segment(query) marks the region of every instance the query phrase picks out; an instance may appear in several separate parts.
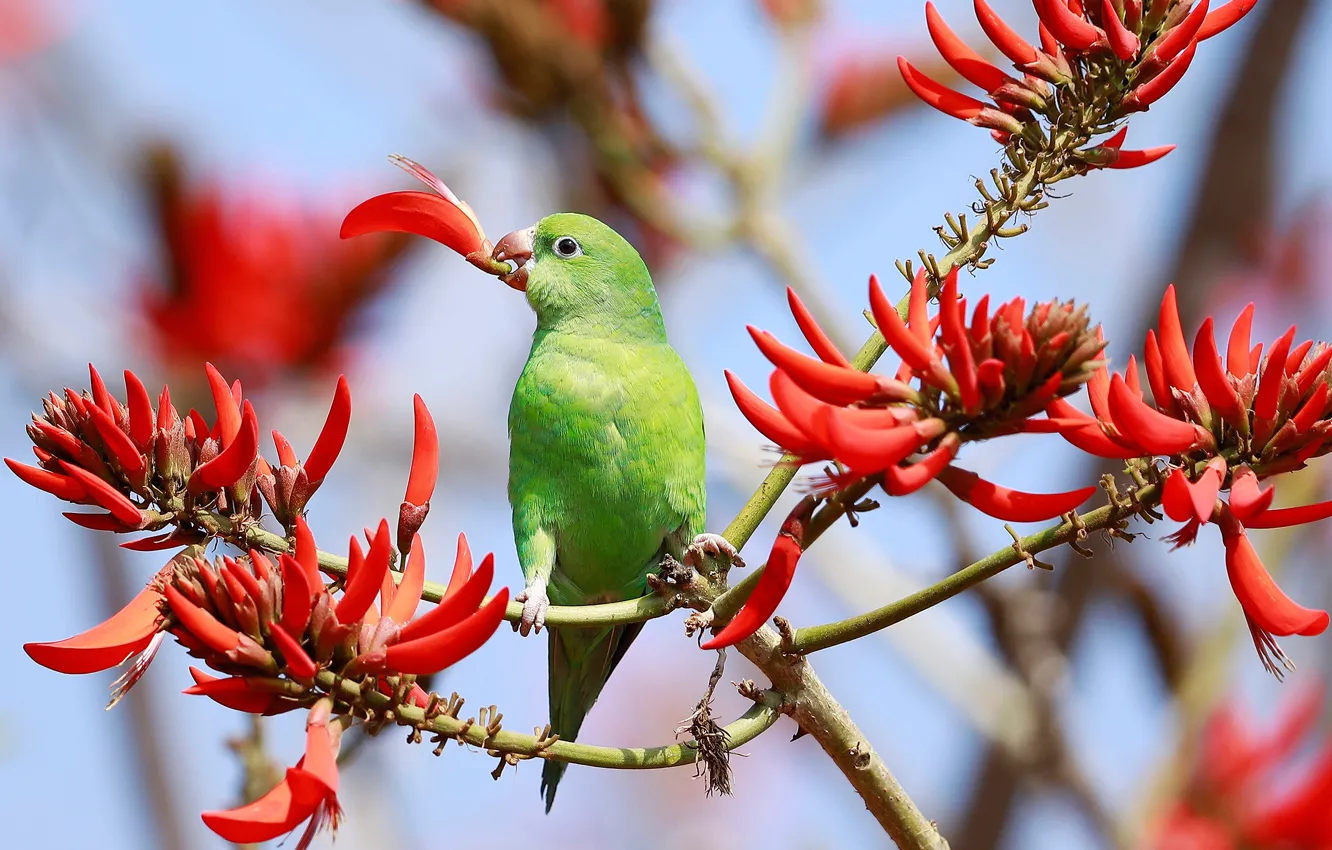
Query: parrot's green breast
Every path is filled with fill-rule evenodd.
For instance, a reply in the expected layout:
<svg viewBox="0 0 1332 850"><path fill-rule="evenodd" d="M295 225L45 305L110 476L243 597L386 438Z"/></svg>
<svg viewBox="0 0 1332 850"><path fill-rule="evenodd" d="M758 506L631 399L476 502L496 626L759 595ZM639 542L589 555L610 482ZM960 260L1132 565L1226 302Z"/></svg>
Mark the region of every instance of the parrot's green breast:
<svg viewBox="0 0 1332 850"><path fill-rule="evenodd" d="M547 333L538 338L516 388L510 413L511 452L510 501L553 535L557 556L549 591L553 605L624 599L643 593L646 573L666 548L678 557L684 545L702 527L704 459L703 425L696 390L679 356L665 342L622 343L573 334Z"/></svg>

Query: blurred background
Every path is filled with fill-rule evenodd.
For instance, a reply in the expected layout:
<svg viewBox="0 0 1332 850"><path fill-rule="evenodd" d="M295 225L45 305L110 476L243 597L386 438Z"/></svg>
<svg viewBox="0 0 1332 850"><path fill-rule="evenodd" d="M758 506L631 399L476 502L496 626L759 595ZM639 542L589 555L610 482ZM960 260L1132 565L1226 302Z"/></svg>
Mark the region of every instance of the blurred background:
<svg viewBox="0 0 1332 850"><path fill-rule="evenodd" d="M760 386L768 370L743 328L748 322L794 338L783 289L791 284L848 351L863 339L866 276L903 288L892 262L939 246L930 229L974 200L973 179L999 162L989 135L917 105L901 87L896 54L942 77L919 4L855 0L439 0L424 2L0 0L0 454L26 460L25 420L47 389L87 386L87 362L114 376L125 367L197 405L206 358L244 382L265 422L304 447L314 440L339 371L349 375L355 402L350 441L309 515L318 537L332 542L397 510L410 458L412 392L422 393L440 425L443 475L423 534L434 552L447 552L460 529L519 585L505 496L507 405L534 321L522 298L425 239L336 239L341 215L370 194L414 186L384 158L399 152L427 165L473 206L492 239L559 209L591 212L627 234L653 268L671 336L701 387L709 432L710 529L723 529L775 457L729 403L722 368ZM1219 535L1170 555L1158 524L1132 544L1095 542L1095 561L1055 551L1053 572L1017 570L877 636L815 655L812 662L925 812L960 850L1234 845L1170 838L1179 823L1224 823L1233 800L1235 755L1252 752L1268 771L1254 795L1277 798L1304 783L1332 717L1318 701L1332 670L1328 636L1285 642L1299 669L1280 685L1261 669L1225 577ZM1090 301L1117 362L1139 349L1167 281L1179 284L1188 334L1210 313L1225 327L1247 300L1258 302L1256 337L1271 340L1293 321L1315 339L1332 334L1328 77L1332 77L1332 1L1266 0L1240 26L1205 45L1182 84L1149 113L1134 117L1128 147L1179 144L1161 164L1065 182L1027 235L1000 244L994 267L963 282L967 293ZM177 646L114 712L103 711L112 674L63 677L30 663L20 644L75 634L120 607L164 560L65 522L54 500L2 475L7 610L0 622L0 810L10 848L200 848L220 846L197 813L236 804L300 753L299 717L251 722L180 689L190 684ZM706 798L691 769L623 774L573 767L551 816L542 815L534 763L491 781L492 759L451 746L440 759L391 730L360 749L343 775L341 847L869 847L888 842L828 759L785 720L734 759L734 798ZM905 595L1008 543L1001 525L924 492L834 529L809 554L781 611L797 625L834 620ZM586 742L632 747L668 743L701 694L714 659L680 637L680 615L650 624L583 727ZM546 722L545 641L503 633L435 683L479 706L497 703L512 729ZM969 447L966 466L1012 487L1054 491L1092 481L1104 471L1053 436ZM1296 600L1332 606L1327 524L1256 536L1266 563ZM1320 464L1283 484L1282 501L1326 499L1329 479ZM938 0L945 19L979 45L970 1ZM1020 31L1035 33L1029 3L993 3ZM776 530L769 522L744 554L758 563ZM716 708L729 721L745 703L725 686ZM756 675L733 653L726 681Z"/></svg>

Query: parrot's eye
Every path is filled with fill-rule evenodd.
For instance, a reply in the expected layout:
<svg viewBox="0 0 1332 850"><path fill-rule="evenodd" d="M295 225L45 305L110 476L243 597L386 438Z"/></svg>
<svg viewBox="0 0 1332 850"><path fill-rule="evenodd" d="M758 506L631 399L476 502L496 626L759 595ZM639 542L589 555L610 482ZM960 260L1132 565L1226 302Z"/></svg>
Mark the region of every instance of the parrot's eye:
<svg viewBox="0 0 1332 850"><path fill-rule="evenodd" d="M565 236L557 239L554 243L553 248L556 255L565 259L569 259L581 255L582 251L578 242L573 237Z"/></svg>

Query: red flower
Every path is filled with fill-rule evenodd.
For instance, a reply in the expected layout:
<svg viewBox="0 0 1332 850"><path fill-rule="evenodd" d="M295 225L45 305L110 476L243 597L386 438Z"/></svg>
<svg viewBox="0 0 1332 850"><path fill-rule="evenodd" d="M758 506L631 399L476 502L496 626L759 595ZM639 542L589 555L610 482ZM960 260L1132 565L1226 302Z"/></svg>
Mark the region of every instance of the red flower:
<svg viewBox="0 0 1332 850"><path fill-rule="evenodd" d="M284 779L260 799L232 810L204 812L202 818L206 825L225 840L237 844L252 844L271 840L287 834L308 820L309 824L296 846L297 850L308 847L316 833L326 826L335 832L342 814L337 795L339 782L337 760L341 736L347 718L332 718L333 699L323 698L313 706L307 721L305 754L294 767L287 769Z"/></svg>
<svg viewBox="0 0 1332 850"><path fill-rule="evenodd" d="M1038 117L1052 120L1059 108L1053 89L1077 90L1090 103L1093 95L1110 100L1111 120L1145 109L1173 88L1190 65L1198 43L1235 24L1257 1L1236 0L1210 13L1207 0L1193 7L1191 2L1120 3L1113 0L1033 0L1040 23L1040 49L1032 45L1006 24L984 0L974 0L976 16L993 46L1013 63L1018 75L1007 73L970 48L949 28L930 1L925 4L929 34L944 61L958 74L988 95L988 103L953 90L917 70L903 57L897 58L904 81L921 100L946 114L992 130L999 142L1038 128ZM1159 159L1173 148L1158 148L1145 151L1119 151L1123 130L1109 141L1080 152L1080 158L1092 167L1135 167Z"/></svg>
<svg viewBox="0 0 1332 850"><path fill-rule="evenodd" d="M913 282L907 321L902 320L873 277L870 281L870 304L881 334L903 362L894 378L860 372L831 344L792 291L789 295L795 320L819 358L807 356L778 342L770 333L749 328L762 353L777 367L769 383L776 407L767 404L728 371L727 378L739 408L759 431L803 462L833 459L843 468L830 474L828 486L841 488L870 477L892 496L912 493L936 477L960 498L992 516L1014 522L1047 519L1073 509L1092 494L1094 488L1049 495L1023 494L982 480L973 473L949 466L963 442L1052 427L1029 419L1058 396L1075 391L1089 376L1104 345L1091 330L1085 310L1057 301L1036 305L1029 314L1021 298L1003 305L990 315L988 297L980 299L967 323L965 301L958 295L955 269L945 277L938 316L928 316L928 290L923 270ZM925 456L912 464L907 460L918 452Z"/></svg>
<svg viewBox="0 0 1332 850"><path fill-rule="evenodd" d="M1309 687L1289 700L1275 728L1266 735L1256 735L1243 726L1233 706L1222 707L1206 722L1199 748L1199 759L1185 793L1157 827L1152 846L1164 850L1191 848L1230 850L1237 847L1291 850L1322 850L1332 844L1332 815L1327 805L1332 796L1332 742L1323 741L1311 768L1294 784L1275 781L1278 770L1316 725L1322 702L1318 690Z"/></svg>
<svg viewBox="0 0 1332 850"><path fill-rule="evenodd" d="M163 248L162 278L144 282L142 301L157 350L169 361L190 366L206 359L220 363L230 370L243 371L253 384L265 383L285 371L327 368L335 364L352 323L364 303L386 285L388 265L406 248L407 240L393 236L344 245L330 236L337 220L277 201L271 191L247 196L210 183L185 188L182 170L169 152L154 156L149 186L157 208Z"/></svg>
<svg viewBox="0 0 1332 850"><path fill-rule="evenodd" d="M784 521L758 581L741 607L727 624L710 639L700 645L703 650L720 649L734 645L754 634L775 612L790 585L802 552L802 538L817 501L812 496L806 496L792 510Z"/></svg>
<svg viewBox="0 0 1332 850"><path fill-rule="evenodd" d="M323 481L340 453L349 428L352 404L349 386L345 376L339 376L331 406L324 425L305 462L299 462L290 444L276 429L272 434L279 462L275 468L265 462L257 480L257 484L277 519L285 527L290 528Z"/></svg>
<svg viewBox="0 0 1332 850"><path fill-rule="evenodd" d="M508 271L507 265L492 260L493 244L485 237L483 228L469 205L457 197L439 178L418 163L399 155L392 155L389 160L431 188L434 192L404 191L381 194L361 203L346 215L340 230L341 239L346 239L369 233L389 231L408 233L427 237L452 249L470 262L488 273L501 274Z"/></svg>
<svg viewBox="0 0 1332 850"><path fill-rule="evenodd" d="M1322 634L1329 622L1328 613L1298 605L1281 592L1263 566L1248 539L1245 528L1285 527L1332 517L1332 502L1286 509L1271 509L1275 489L1260 487L1260 481L1304 466L1307 460L1332 450L1327 441L1332 432L1329 405L1329 369L1332 347L1310 341L1291 351L1294 327L1268 347L1265 359L1262 345L1250 346L1253 304L1243 310L1230 331L1224 360L1215 340L1212 318L1203 321L1190 352L1181 327L1173 286L1167 289L1161 307L1158 332L1148 331L1144 362L1155 405L1144 401L1135 360L1131 357L1122 376L1100 368L1088 384L1094 417L1084 415L1062 400L1053 401L1046 410L1068 441L1093 454L1114 459L1168 455L1171 465L1162 487L1162 505L1168 517L1186 525L1169 538L1178 546L1192 542L1203 525L1218 522L1226 548L1227 572L1265 666L1279 675L1279 665L1290 665L1275 641L1275 636ZM1228 489L1228 501L1218 499Z"/></svg>

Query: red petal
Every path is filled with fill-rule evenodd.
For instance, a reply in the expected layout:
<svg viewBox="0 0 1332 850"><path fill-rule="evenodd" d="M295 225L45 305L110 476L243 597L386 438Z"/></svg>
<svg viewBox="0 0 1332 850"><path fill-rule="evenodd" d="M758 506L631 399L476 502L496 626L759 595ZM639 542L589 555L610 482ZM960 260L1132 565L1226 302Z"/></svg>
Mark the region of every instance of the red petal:
<svg viewBox="0 0 1332 850"><path fill-rule="evenodd" d="M1232 527L1227 529L1223 526L1223 539L1225 543L1227 572L1234 592L1247 617L1261 630L1275 636L1288 636L1294 634L1309 636L1321 634L1329 625L1329 614L1324 611L1307 608L1296 603L1281 591L1265 568L1241 527Z"/></svg>
<svg viewBox="0 0 1332 850"><path fill-rule="evenodd" d="M1329 392L1329 386L1321 382L1292 418L1298 433L1304 434L1322 417L1326 409Z"/></svg>
<svg viewBox="0 0 1332 850"><path fill-rule="evenodd" d="M449 591L437 606L407 623L399 633L399 641L413 640L450 628L478 610L493 579L493 555L487 554L475 572L464 582L451 580ZM460 563L462 548L466 546L465 538L460 538ZM470 552L465 560L470 564Z"/></svg>
<svg viewBox="0 0 1332 850"><path fill-rule="evenodd" d="M80 484L90 498L127 525L137 528L143 524L143 519L139 509L122 493L100 477L80 467L62 460L60 464L63 470Z"/></svg>
<svg viewBox="0 0 1332 850"><path fill-rule="evenodd" d="M93 364L89 363L90 380L93 399L97 407L114 420L120 418L120 413L117 402L110 395L101 376Z"/></svg>
<svg viewBox="0 0 1332 850"><path fill-rule="evenodd" d="M130 474L141 472L144 468L143 458L131 439L115 422L113 418L99 408L89 408L89 416L110 453L123 469Z"/></svg>
<svg viewBox="0 0 1332 850"><path fill-rule="evenodd" d="M1212 318L1208 317L1203 323L1195 339L1193 354L1196 374L1200 387L1210 406L1230 425L1243 433L1248 433L1247 410L1243 409L1236 391L1230 382L1215 343Z"/></svg>
<svg viewBox="0 0 1332 850"><path fill-rule="evenodd" d="M164 431L169 431L174 428L179 420L179 414L171 403L168 387L164 385L162 392L159 396L157 412L157 429Z"/></svg>
<svg viewBox="0 0 1332 850"><path fill-rule="evenodd" d="M1248 528L1261 529L1287 527L1315 522L1332 517L1332 501L1325 501L1309 505L1287 508L1267 510L1259 515L1243 522Z"/></svg>
<svg viewBox="0 0 1332 850"><path fill-rule="evenodd" d="M1191 481L1182 469L1174 469L1169 477L1163 490L1163 506L1171 519L1182 522L1194 520L1203 525L1211 519L1226 471L1226 464L1223 459L1213 458L1196 481Z"/></svg>
<svg viewBox="0 0 1332 850"><path fill-rule="evenodd" d="M154 416L150 397L142 382L131 370L125 370L124 374L129 412L130 435L138 446L145 448L154 436Z"/></svg>
<svg viewBox="0 0 1332 850"><path fill-rule="evenodd" d="M1171 28L1153 47L1149 59L1158 67L1171 61L1192 43L1194 43L1208 11L1208 0L1201 0L1180 23Z"/></svg>
<svg viewBox="0 0 1332 850"><path fill-rule="evenodd" d="M217 428L221 446L223 450L230 446L242 427L242 416L239 403L237 403L230 387L224 378L211 363L205 363L205 369L217 416Z"/></svg>
<svg viewBox="0 0 1332 850"><path fill-rule="evenodd" d="M1125 61L1130 61L1136 57L1140 46L1138 36L1125 27L1114 7L1112 0L1103 0L1101 18L1105 25L1106 35L1112 49L1118 58Z"/></svg>
<svg viewBox="0 0 1332 850"><path fill-rule="evenodd" d="M196 469L189 478L188 489L195 493L221 489L233 485L243 477L254 462L258 452L258 424L252 405L246 400L239 430L234 441L216 457Z"/></svg>
<svg viewBox="0 0 1332 850"><path fill-rule="evenodd" d="M1174 286L1169 285L1163 298L1159 315L1159 342L1167 378L1173 387L1187 393L1191 393L1197 382L1180 322Z"/></svg>
<svg viewBox="0 0 1332 850"><path fill-rule="evenodd" d="M1154 330L1148 330L1144 352L1144 363L1156 408L1175 418L1180 418L1180 413L1165 372L1162 356Z"/></svg>
<svg viewBox="0 0 1332 850"><path fill-rule="evenodd" d="M1252 301L1241 311L1234 324L1228 341L1226 363L1227 370L1231 375L1241 378L1251 373L1250 364L1250 338L1254 308Z"/></svg>
<svg viewBox="0 0 1332 850"><path fill-rule="evenodd" d="M1261 488L1257 475L1249 467L1240 467L1233 475L1228 502L1232 511L1241 522L1247 525L1253 520L1269 510L1275 494L1275 488L1270 486L1265 489Z"/></svg>
<svg viewBox="0 0 1332 850"><path fill-rule="evenodd" d="M837 460L843 463L858 475L870 475L894 466L940 434L945 427L941 420L933 419L888 429L869 429L860 427L838 415L840 411L830 408L824 411L829 448Z"/></svg>
<svg viewBox="0 0 1332 850"><path fill-rule="evenodd" d="M874 376L849 367L836 366L805 355L780 343L772 334L760 330L751 325L746 327L761 351L773 364L786 373L803 390L816 398L831 404L844 405L864 400L874 395L878 389L878 379Z"/></svg>
<svg viewBox="0 0 1332 850"><path fill-rule="evenodd" d="M68 674L85 674L108 669L121 663L131 655L144 649L151 641L161 621L159 605L163 597L157 590L150 586L145 588L126 605L104 622L76 636L57 642L24 644L24 650L33 661L49 669Z"/></svg>
<svg viewBox="0 0 1332 850"><path fill-rule="evenodd" d="M1101 30L1080 16L1072 12L1063 0L1035 0L1036 9L1041 21L1055 38L1064 46L1075 50L1085 50L1106 36Z"/></svg>
<svg viewBox="0 0 1332 850"><path fill-rule="evenodd" d="M419 604L425 577L425 555L422 541L418 533L413 538L401 579L391 603L385 607L384 615L403 625L411 620Z"/></svg>
<svg viewBox="0 0 1332 850"><path fill-rule="evenodd" d="M85 513L63 512L62 515L78 526L92 530L122 533L134 530L110 514L94 513Z"/></svg>
<svg viewBox="0 0 1332 850"><path fill-rule="evenodd" d="M204 695L221 705L232 710L254 714L271 714L282 702L281 698L270 692L254 687L243 677L238 676L226 677L214 677L194 667L188 668L196 683L182 692L189 695Z"/></svg>
<svg viewBox="0 0 1332 850"><path fill-rule="evenodd" d="M918 461L905 467L898 466L890 467L884 471L884 479L881 486L890 496L905 496L918 490L935 478L951 461L955 457L960 446L960 438L955 434L948 434L937 448Z"/></svg>
<svg viewBox="0 0 1332 850"><path fill-rule="evenodd" d="M1066 441L1077 448L1094 456L1112 459L1128 459L1142 456L1145 452L1139 448L1121 444L1107 435L1097 421L1080 413L1063 399L1056 399L1047 406L1047 415L1063 420L1077 417L1086 418L1086 424L1079 427L1062 428L1059 432Z"/></svg>
<svg viewBox="0 0 1332 850"><path fill-rule="evenodd" d="M382 518L362 567L354 572L349 568L343 595L335 607L335 613L339 622L345 624L355 623L364 617L380 588L385 573L388 569L391 552L391 540L387 521Z"/></svg>
<svg viewBox="0 0 1332 850"><path fill-rule="evenodd" d="M974 4L976 15L983 30L991 41L1002 53L1019 67L1036 62L1039 58L1036 49L1024 40L1001 19L984 0L974 0Z"/></svg>
<svg viewBox="0 0 1332 850"><path fill-rule="evenodd" d="M804 525L812 509L812 502L807 499L798 504L784 524L771 549L759 580L742 606L725 626L710 639L700 644L703 650L712 650L727 647L746 639L760 628L774 613L788 590L802 553L800 542Z"/></svg>
<svg viewBox="0 0 1332 850"><path fill-rule="evenodd" d="M303 517L297 517L295 524L295 543L294 548L296 561L305 569L309 587L312 593L323 587L318 565L318 552L315 540L308 525Z"/></svg>
<svg viewBox="0 0 1332 850"><path fill-rule="evenodd" d="M935 477L958 498L990 516L1010 522L1033 522L1049 520L1073 510L1088 499L1098 488L1093 486L1058 494L1032 494L1009 489L982 479L975 473L949 465Z"/></svg>
<svg viewBox="0 0 1332 850"><path fill-rule="evenodd" d="M1133 395L1119 375L1113 375L1109 391L1109 404L1115 422L1125 436L1152 454L1173 455L1187 451L1199 443L1202 436L1200 429L1192 424L1169 417L1150 407Z"/></svg>
<svg viewBox="0 0 1332 850"><path fill-rule="evenodd" d="M224 654L237 648L240 642L240 637L238 633L220 622L209 612L196 605L177 590L169 581L164 587L164 595L181 628L204 645L216 652Z"/></svg>
<svg viewBox="0 0 1332 850"><path fill-rule="evenodd" d="M339 377L330 409L323 427L304 465L306 473L312 486L317 486L325 477L341 451L347 434L351 413L351 396L345 375Z"/></svg>
<svg viewBox="0 0 1332 850"><path fill-rule="evenodd" d="M413 453L406 493L404 500L418 506L427 504L432 496L438 473L438 437L433 419L423 399L418 393L414 398L414 432Z"/></svg>
<svg viewBox="0 0 1332 850"><path fill-rule="evenodd" d="M1230 0L1232 1L1209 13L1205 19L1197 34L1197 41L1206 40L1218 34L1238 22L1257 4L1258 0Z"/></svg>
<svg viewBox="0 0 1332 850"><path fill-rule="evenodd" d="M459 623L413 640L404 641L388 646L385 651L385 662L387 669L403 674L428 675L449 667L476 651L493 635L503 621L509 595L508 588L503 588L478 611Z"/></svg>
<svg viewBox="0 0 1332 850"><path fill-rule="evenodd" d="M1139 150L1120 150L1115 159L1103 167L1114 169L1130 169L1145 166L1161 159L1177 148L1172 144Z"/></svg>
<svg viewBox="0 0 1332 850"><path fill-rule="evenodd" d="M1316 380L1323 377L1328 365L1332 360L1332 345L1322 347L1308 364L1302 367L1296 379L1300 398L1307 394Z"/></svg>
<svg viewBox="0 0 1332 850"><path fill-rule="evenodd" d="M290 443L280 432L275 429L271 433L272 437L277 453L279 465L283 467L291 468L295 468L299 462Z"/></svg>
<svg viewBox="0 0 1332 850"><path fill-rule="evenodd" d="M285 553L279 557L279 565L282 575L283 593L281 617L281 624L286 631L293 636L303 635L311 613L314 590L309 585L309 573L296 559Z"/></svg>
<svg viewBox="0 0 1332 850"><path fill-rule="evenodd" d="M69 476L61 475L41 468L30 466L5 457L4 462L14 474L26 483L66 501L77 502L88 498L88 493L79 481ZM137 520L134 525L139 525Z"/></svg>
<svg viewBox="0 0 1332 850"><path fill-rule="evenodd" d="M465 534L460 532L458 537L454 564L443 598L446 599L459 593L471 576L473 564L472 554ZM472 608L480 604L480 596ZM485 584L487 589L491 581L487 580Z"/></svg>
<svg viewBox="0 0 1332 850"><path fill-rule="evenodd" d="M788 286L787 290L788 302L793 315L802 333L816 354L825 362L837 366L850 367L851 363L837 348L830 338L824 333L796 293L794 289Z"/></svg>
<svg viewBox="0 0 1332 850"><path fill-rule="evenodd" d="M932 2L926 2L927 28L936 47L946 62L965 79L989 93L1009 82L1015 82L1005 73L984 59L961 40L945 23Z"/></svg>
<svg viewBox="0 0 1332 850"><path fill-rule="evenodd" d="M275 623L271 625L270 634L283 658L290 673L298 677L307 678L313 677L319 669L297 640L279 624Z"/></svg>
<svg viewBox="0 0 1332 850"><path fill-rule="evenodd" d="M1196 52L1198 41L1193 41L1182 53L1173 60L1160 74L1131 91L1123 102L1123 110L1130 111L1145 109L1168 93L1180 80L1190 65Z"/></svg>
<svg viewBox="0 0 1332 850"><path fill-rule="evenodd" d="M1276 415L1282 387L1285 380L1285 365L1296 329L1294 325L1272 345L1263 368L1253 406L1255 417L1262 420L1272 420Z"/></svg>
<svg viewBox="0 0 1332 850"><path fill-rule="evenodd" d="M947 275L940 297L940 312L942 337L952 375L957 385L957 397L966 413L974 415L981 410L981 399L975 362L970 340L964 322L963 307L958 298L956 273Z"/></svg>
<svg viewBox="0 0 1332 850"><path fill-rule="evenodd" d="M462 209L439 195L415 191L403 191L380 195L363 202L348 213L341 226L340 237L344 239L372 232L390 231L411 233L435 240L464 256L482 250L484 246L484 239L474 223Z"/></svg>
<svg viewBox="0 0 1332 850"><path fill-rule="evenodd" d="M944 113L963 120L967 120L977 117L987 107L984 103L948 88L915 69L904 57L898 56L898 67L905 82L915 95L927 104Z"/></svg>
<svg viewBox="0 0 1332 850"><path fill-rule="evenodd" d="M255 844L277 838L291 831L314 814L317 805L295 807L290 783L285 779L263 796L250 804L230 810L203 812L201 817L206 825L221 838L234 844ZM294 770L289 769L288 776Z"/></svg>
<svg viewBox="0 0 1332 850"><path fill-rule="evenodd" d="M814 444L800 433L781 412L769 405L745 386L731 371L725 370L724 374L738 408L750 423L765 437L786 451L804 457L813 457L820 453Z"/></svg>

